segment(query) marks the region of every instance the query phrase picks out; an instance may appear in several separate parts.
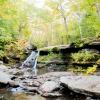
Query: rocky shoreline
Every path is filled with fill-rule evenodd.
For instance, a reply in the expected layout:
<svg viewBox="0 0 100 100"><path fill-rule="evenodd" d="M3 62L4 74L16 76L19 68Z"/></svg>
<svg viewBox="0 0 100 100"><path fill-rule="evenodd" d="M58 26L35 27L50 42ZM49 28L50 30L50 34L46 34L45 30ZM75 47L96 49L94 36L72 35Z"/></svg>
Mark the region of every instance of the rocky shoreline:
<svg viewBox="0 0 100 100"><path fill-rule="evenodd" d="M25 91L30 92L33 94L35 94L37 93L45 97L58 97L63 95L62 92L62 91L65 87L66 91L67 89L66 93L70 90L76 93L83 94L90 97L94 96L100 98L100 76L94 75L86 76L78 75L78 76L73 73L69 72L51 72L41 75L34 76L32 73L31 69L27 68L23 69L13 68L7 67L1 64L0 67L0 88L6 88L11 87L16 89L20 87L21 89Z"/></svg>

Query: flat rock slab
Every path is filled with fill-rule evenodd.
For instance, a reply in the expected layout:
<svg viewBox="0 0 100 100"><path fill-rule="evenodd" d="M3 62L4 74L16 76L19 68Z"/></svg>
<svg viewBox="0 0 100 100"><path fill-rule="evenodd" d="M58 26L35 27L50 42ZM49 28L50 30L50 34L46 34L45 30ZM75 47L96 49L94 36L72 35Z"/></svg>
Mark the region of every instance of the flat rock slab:
<svg viewBox="0 0 100 100"><path fill-rule="evenodd" d="M66 77L62 77L60 78L60 82L64 84L63 85L67 87L73 91L79 93L92 96L96 96L100 97L100 76L70 76L72 77L67 76Z"/></svg>
<svg viewBox="0 0 100 100"><path fill-rule="evenodd" d="M61 94L57 91L54 92L50 92L52 93L45 92L45 93L40 92L38 93L42 95L40 96L47 97L59 97L63 95Z"/></svg>
<svg viewBox="0 0 100 100"><path fill-rule="evenodd" d="M60 77L67 76L74 76L76 74L69 72L51 72L41 75L37 76L37 78L33 80L36 81L37 81L42 84L47 81L59 81Z"/></svg>
<svg viewBox="0 0 100 100"><path fill-rule="evenodd" d="M9 78L11 78L10 75L7 74L7 73L0 71L0 83L3 83L8 84L6 83L13 81Z"/></svg>
<svg viewBox="0 0 100 100"><path fill-rule="evenodd" d="M0 71L8 72L7 71L9 70L8 67L2 64L0 64Z"/></svg>
<svg viewBox="0 0 100 100"><path fill-rule="evenodd" d="M13 86L18 86L15 82L11 80L12 76L12 75L9 74L5 71L2 70L7 69L3 67L1 71L0 69L0 88L4 88L2 86L4 85L5 86L9 84L10 86L15 87ZM2 84L2 85L1 86L1 84Z"/></svg>

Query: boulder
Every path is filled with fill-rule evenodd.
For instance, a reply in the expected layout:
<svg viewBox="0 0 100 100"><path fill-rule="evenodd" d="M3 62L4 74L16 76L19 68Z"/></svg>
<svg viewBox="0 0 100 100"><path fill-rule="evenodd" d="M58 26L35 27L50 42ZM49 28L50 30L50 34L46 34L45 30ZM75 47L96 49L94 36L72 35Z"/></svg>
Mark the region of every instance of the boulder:
<svg viewBox="0 0 100 100"><path fill-rule="evenodd" d="M66 87L70 89L75 92L82 94L88 95L91 96L95 96L100 97L100 76L69 76L71 77L67 76L66 77L62 77L60 78L60 82Z"/></svg>
<svg viewBox="0 0 100 100"><path fill-rule="evenodd" d="M44 92L48 92L48 93L52 92L61 86L56 82L54 81L46 81L45 83L41 85L39 89L40 89L40 91Z"/></svg>
<svg viewBox="0 0 100 100"><path fill-rule="evenodd" d="M11 76L4 72L0 71L0 83L4 83L7 84L8 82L12 82L11 77Z"/></svg>
<svg viewBox="0 0 100 100"><path fill-rule="evenodd" d="M43 96L48 97L46 96L53 97L55 96L56 97L61 96L60 92L59 94L60 84L58 82L52 81L47 81L39 87L39 93Z"/></svg>
<svg viewBox="0 0 100 100"><path fill-rule="evenodd" d="M7 72L8 71L8 67L2 64L0 64L0 71L6 71Z"/></svg>
<svg viewBox="0 0 100 100"><path fill-rule="evenodd" d="M8 85L14 87L18 86L15 82L11 80L12 76L7 73L0 70L0 88L4 88Z"/></svg>

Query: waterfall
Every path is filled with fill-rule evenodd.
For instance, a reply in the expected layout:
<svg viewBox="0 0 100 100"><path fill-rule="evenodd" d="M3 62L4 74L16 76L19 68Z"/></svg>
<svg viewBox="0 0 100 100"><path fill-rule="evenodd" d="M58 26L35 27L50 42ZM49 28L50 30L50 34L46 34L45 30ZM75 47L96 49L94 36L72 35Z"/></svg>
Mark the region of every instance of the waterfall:
<svg viewBox="0 0 100 100"><path fill-rule="evenodd" d="M37 59L39 55L39 51L32 51L31 53L24 62L23 62L21 67L23 68L26 67L31 67L33 72L34 72L35 75L37 75L37 67L36 69L37 63Z"/></svg>

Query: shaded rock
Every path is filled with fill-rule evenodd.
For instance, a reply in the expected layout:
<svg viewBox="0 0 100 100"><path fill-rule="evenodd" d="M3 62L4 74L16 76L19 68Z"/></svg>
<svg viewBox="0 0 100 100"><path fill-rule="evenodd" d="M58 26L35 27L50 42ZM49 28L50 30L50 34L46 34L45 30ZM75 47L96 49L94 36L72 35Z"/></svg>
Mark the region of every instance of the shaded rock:
<svg viewBox="0 0 100 100"><path fill-rule="evenodd" d="M59 97L63 95L58 92L48 93L44 92L46 93L39 93L44 97Z"/></svg>
<svg viewBox="0 0 100 100"><path fill-rule="evenodd" d="M23 85L20 87L24 90L31 92L38 93L38 87L25 86Z"/></svg>
<svg viewBox="0 0 100 100"><path fill-rule="evenodd" d="M9 60L9 57L4 56L3 58L3 62L7 64L8 64Z"/></svg>
<svg viewBox="0 0 100 100"><path fill-rule="evenodd" d="M91 96L96 96L100 97L100 76L73 76L71 77L67 76L69 77L65 76L67 77L62 77L60 78L60 82L64 84L63 85L67 87L73 91L79 93Z"/></svg>

